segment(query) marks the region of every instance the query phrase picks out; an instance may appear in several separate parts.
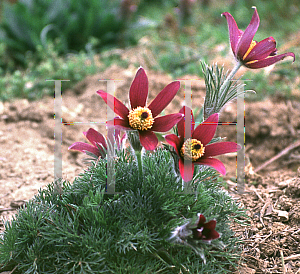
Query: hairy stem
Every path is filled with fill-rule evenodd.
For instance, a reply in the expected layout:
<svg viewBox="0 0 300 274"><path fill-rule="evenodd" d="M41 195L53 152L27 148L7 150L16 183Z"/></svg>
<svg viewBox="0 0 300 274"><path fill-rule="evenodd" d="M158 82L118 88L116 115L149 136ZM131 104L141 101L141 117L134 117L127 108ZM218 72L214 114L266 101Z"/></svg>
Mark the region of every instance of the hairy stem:
<svg viewBox="0 0 300 274"><path fill-rule="evenodd" d="M135 151L136 156L137 158L138 166L139 178L141 179L143 176L143 172L142 159L142 155L141 151Z"/></svg>
<svg viewBox="0 0 300 274"><path fill-rule="evenodd" d="M222 93L226 88L229 84L231 80L232 80L234 76L242 65L243 64L239 61L236 65L232 70L225 80L220 88L219 93L219 94L223 94Z"/></svg>

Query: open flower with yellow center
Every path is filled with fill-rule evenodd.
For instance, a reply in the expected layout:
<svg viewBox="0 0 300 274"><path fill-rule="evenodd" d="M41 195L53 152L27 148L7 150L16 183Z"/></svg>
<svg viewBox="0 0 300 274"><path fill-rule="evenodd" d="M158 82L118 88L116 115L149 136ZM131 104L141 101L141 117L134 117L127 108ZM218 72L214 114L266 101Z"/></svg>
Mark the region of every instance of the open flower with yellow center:
<svg viewBox="0 0 300 274"><path fill-rule="evenodd" d="M194 171L194 165L205 165L213 167L219 172L224 175L226 174L226 170L224 164L219 160L211 157L231 152L235 152L241 148L239 145L233 142L220 142L209 144L214 136L218 123L218 114L216 113L212 115L202 123L195 128L195 123L193 114L191 109L187 107L183 107L180 111L181 114L191 113L191 138L185 139L185 118L178 123L178 135L172 134L165 136L165 140L176 149L175 150L179 157L179 170L183 179L187 182L192 180Z"/></svg>
<svg viewBox="0 0 300 274"><path fill-rule="evenodd" d="M129 124L133 129L140 130L146 130L151 129L152 126L154 121L151 110L145 107L137 107L137 108L130 111L128 116L129 120Z"/></svg>
<svg viewBox="0 0 300 274"><path fill-rule="evenodd" d="M179 113L166 115L165 116L157 117L172 100L180 88L180 81L175 81L166 86L146 108L146 103L148 95L148 78L143 68L140 68L137 72L130 88L129 95L131 110L130 110L120 101L111 95L101 90L97 91L97 94L101 96L106 103L113 102L112 106L108 104L119 117L115 117L113 121L108 122L119 129L128 130L137 130L139 133L140 144L147 150L154 150L157 146L158 140L154 132L167 132L182 119L183 114Z"/></svg>
<svg viewBox="0 0 300 274"><path fill-rule="evenodd" d="M185 158L184 159L192 161L196 161L197 160L204 155L205 149L205 148L201 142L195 139L190 139L189 137L184 143L180 151L181 151L181 156Z"/></svg>
<svg viewBox="0 0 300 274"><path fill-rule="evenodd" d="M237 60L241 62L245 66L249 68L256 69L266 67L271 65L283 59L288 56L292 56L295 62L295 54L291 52L285 53L277 56L276 42L273 37L269 37L259 42L253 40L259 26L260 20L257 12L256 7L252 7L255 9L251 20L249 24L244 32L238 28L236 22L230 13L226 12L222 14L227 20L229 32L231 46L233 53Z"/></svg>

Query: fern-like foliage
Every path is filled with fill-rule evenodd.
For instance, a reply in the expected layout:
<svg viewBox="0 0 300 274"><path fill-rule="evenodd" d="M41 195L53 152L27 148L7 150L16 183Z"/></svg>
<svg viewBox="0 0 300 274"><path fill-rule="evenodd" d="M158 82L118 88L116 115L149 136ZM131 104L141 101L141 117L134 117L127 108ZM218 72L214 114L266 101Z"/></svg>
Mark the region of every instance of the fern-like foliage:
<svg viewBox="0 0 300 274"><path fill-rule="evenodd" d="M236 80L227 79L228 75L228 72L224 72L224 67L219 68L217 64L213 65L211 67L204 63L201 63L206 86L206 93L204 105L204 119L206 119L211 115L215 113L219 113L224 105L234 99L239 95L245 92L243 88L245 84L240 83Z"/></svg>
<svg viewBox="0 0 300 274"><path fill-rule="evenodd" d="M201 170L194 184L196 194L183 194L181 182L174 171L174 160L167 149L158 149L154 152L148 152L143 155L143 178L138 177L136 158L127 150L118 151L115 160L115 191L122 194L105 194L107 159L99 159L72 182L63 182L63 194L57 194L54 190L54 184L49 184L47 188L42 190L20 210L11 223L5 223L6 230L0 237L0 270L11 270L15 268L14 273L128 273L230 273L237 263L239 250L239 240L234 237L229 227L234 218L245 219L245 213L221 187L216 180L217 176L215 172L208 168ZM170 237L175 228L194 218L199 213L204 214L208 220L214 218L218 221L216 229L222 236L211 244L197 243L196 247L202 255L197 254L190 246L170 241ZM201 256L206 259L205 265Z"/></svg>

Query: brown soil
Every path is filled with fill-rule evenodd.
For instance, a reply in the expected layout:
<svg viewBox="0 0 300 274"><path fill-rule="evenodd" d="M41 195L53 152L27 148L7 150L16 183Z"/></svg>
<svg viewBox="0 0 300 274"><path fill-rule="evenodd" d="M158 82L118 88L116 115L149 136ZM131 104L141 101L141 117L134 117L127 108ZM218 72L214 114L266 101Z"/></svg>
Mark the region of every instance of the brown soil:
<svg viewBox="0 0 300 274"><path fill-rule="evenodd" d="M300 168L300 146L287 151L287 153L258 172L253 171L300 138L300 103L296 101L286 101L281 98L259 102L246 102L246 178L245 191L242 195L235 191L235 156L222 156L228 172L224 179L228 186L228 191L246 208L249 217L248 226L232 225L237 234L244 240L243 249L243 259L238 273L300 273ZM32 102L25 100L18 100L8 103L0 103L0 166L0 219L9 220L20 206L35 195L40 189L54 180L54 98L46 97L40 101ZM113 66L101 74L88 77L71 90L63 91L63 122L106 122L106 106L96 91L100 89L106 89L105 83L97 80L106 79L120 79L124 81L116 81L116 97L126 102L129 88L137 68L131 67L124 69ZM82 162L86 155L66 150L73 142L85 140L82 132L92 127L105 134L105 125L97 124L63 125L62 149L63 165L63 178L71 181L88 166ZM149 102L165 86L173 80L169 76L147 70L150 88ZM205 83L201 80L192 82L193 94L193 107L202 105L205 92ZM235 103L230 103L221 114L221 121L233 122L236 118ZM228 141L236 141L235 126L219 126L218 136L226 136ZM179 111L183 101L184 87L182 87L176 98L165 112L170 113ZM199 79L194 76L190 76L186 79ZM0 230L5 229L0 223Z"/></svg>

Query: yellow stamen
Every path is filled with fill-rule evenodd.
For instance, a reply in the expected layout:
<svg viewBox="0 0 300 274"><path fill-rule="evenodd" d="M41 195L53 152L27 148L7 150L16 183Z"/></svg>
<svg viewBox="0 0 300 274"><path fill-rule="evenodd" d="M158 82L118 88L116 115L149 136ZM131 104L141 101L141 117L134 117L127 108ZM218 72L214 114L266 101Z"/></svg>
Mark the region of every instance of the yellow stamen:
<svg viewBox="0 0 300 274"><path fill-rule="evenodd" d="M183 156L185 160L195 161L197 160L204 155L205 150L205 146L204 148L203 145L199 140L195 139L187 139L184 143L181 149L181 152L182 158Z"/></svg>
<svg viewBox="0 0 300 274"><path fill-rule="evenodd" d="M128 119L129 117L129 124L133 129L140 130L147 130L151 128L154 122L154 118L152 116L151 110L145 107L137 107L129 112Z"/></svg>
<svg viewBox="0 0 300 274"><path fill-rule="evenodd" d="M246 53L244 54L243 59L244 61L246 58L252 50L257 43L256 41L252 41Z"/></svg>

